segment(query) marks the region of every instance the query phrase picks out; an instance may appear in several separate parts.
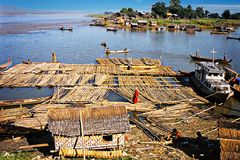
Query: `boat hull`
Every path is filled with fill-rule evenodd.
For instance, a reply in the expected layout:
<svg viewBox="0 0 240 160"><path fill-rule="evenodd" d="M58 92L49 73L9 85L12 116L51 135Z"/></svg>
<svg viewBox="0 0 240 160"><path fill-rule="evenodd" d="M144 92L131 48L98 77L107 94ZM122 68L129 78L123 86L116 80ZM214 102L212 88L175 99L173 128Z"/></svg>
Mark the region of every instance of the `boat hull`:
<svg viewBox="0 0 240 160"><path fill-rule="evenodd" d="M191 76L189 79L190 82L197 91L198 92L202 95L206 97L208 100L212 102L223 103L225 102L229 94L227 93L218 93L210 90L198 80L195 76Z"/></svg>
<svg viewBox="0 0 240 160"><path fill-rule="evenodd" d="M9 62L1 65L0 66L0 71L4 71L8 69L12 64L12 61Z"/></svg>
<svg viewBox="0 0 240 160"><path fill-rule="evenodd" d="M118 51L105 51L106 54L126 54L130 51L128 50L122 50Z"/></svg>
<svg viewBox="0 0 240 160"><path fill-rule="evenodd" d="M234 92L234 96L238 98L240 98L240 87L234 86L231 87L231 88Z"/></svg>
<svg viewBox="0 0 240 160"><path fill-rule="evenodd" d="M26 99L10 100L4 100L0 101L0 107L16 106L21 105L26 105L37 104L42 103L51 99L53 97L51 96L47 97L36 98L30 99Z"/></svg>
<svg viewBox="0 0 240 160"><path fill-rule="evenodd" d="M199 57L191 55L190 55L193 60L198 61L210 62L214 61L210 58ZM231 63L232 59L230 60L218 59L214 59L215 62L224 63Z"/></svg>

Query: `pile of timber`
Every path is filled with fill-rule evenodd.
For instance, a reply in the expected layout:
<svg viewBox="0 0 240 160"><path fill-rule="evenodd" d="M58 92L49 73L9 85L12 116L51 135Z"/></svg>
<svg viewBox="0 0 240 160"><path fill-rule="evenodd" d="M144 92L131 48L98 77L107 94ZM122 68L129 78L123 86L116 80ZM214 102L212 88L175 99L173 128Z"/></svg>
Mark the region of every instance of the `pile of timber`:
<svg viewBox="0 0 240 160"><path fill-rule="evenodd" d="M141 114L142 116L147 117L147 120L152 122L153 120L157 120L159 122L165 122L172 121L193 115L193 113L194 113L200 109L196 109L198 108L194 106L187 103L182 103L180 104L179 104L172 106L165 107L155 111L148 112Z"/></svg>
<svg viewBox="0 0 240 160"><path fill-rule="evenodd" d="M30 117L25 117L14 120L16 121L13 124L13 126L27 129L42 130L46 129L47 122L48 118L47 117L47 113L49 109L58 108L64 108L69 106L66 104L40 104L35 106L28 112L32 114Z"/></svg>
<svg viewBox="0 0 240 160"><path fill-rule="evenodd" d="M221 151L220 154L220 158L221 160L225 160L240 159L240 123L238 122L232 123L228 122L220 121L218 125L219 127L218 131L220 140L220 147Z"/></svg>
<svg viewBox="0 0 240 160"><path fill-rule="evenodd" d="M127 65L131 64L133 66L155 66L153 65L157 66L162 64L161 63L160 60L148 58L135 59L129 58L99 58L95 60L101 65Z"/></svg>
<svg viewBox="0 0 240 160"><path fill-rule="evenodd" d="M3 110L4 109L0 110L0 121L1 125L2 123L11 122L17 119L21 118L30 117L30 115L28 111L30 111L27 108L24 107L20 108L15 108Z"/></svg>
<svg viewBox="0 0 240 160"><path fill-rule="evenodd" d="M13 122L5 128L5 127L1 126L0 129L0 133L9 134L25 134L32 133L38 131L45 130L47 126L48 120L47 114L49 109L63 108L76 107L76 103L72 104L53 104L49 103L51 104L39 104L30 109L23 108L9 109L1 110L0 113L0 123L5 125L8 121ZM131 103L123 102L112 102L104 101L102 102L85 104L84 106L88 108L93 106L97 107L117 105L121 106L125 106L128 111L134 111L147 112L156 110L154 105L143 103L139 103L135 105Z"/></svg>

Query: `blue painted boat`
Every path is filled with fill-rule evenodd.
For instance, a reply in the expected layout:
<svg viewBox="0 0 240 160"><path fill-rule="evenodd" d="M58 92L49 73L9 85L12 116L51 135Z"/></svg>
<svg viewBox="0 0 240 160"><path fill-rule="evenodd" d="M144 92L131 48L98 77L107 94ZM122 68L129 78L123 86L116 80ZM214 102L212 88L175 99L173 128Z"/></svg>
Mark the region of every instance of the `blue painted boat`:
<svg viewBox="0 0 240 160"><path fill-rule="evenodd" d="M8 69L8 67L9 69L12 64L12 60L10 59L8 59L8 62L4 64L0 65L0 71L4 71Z"/></svg>

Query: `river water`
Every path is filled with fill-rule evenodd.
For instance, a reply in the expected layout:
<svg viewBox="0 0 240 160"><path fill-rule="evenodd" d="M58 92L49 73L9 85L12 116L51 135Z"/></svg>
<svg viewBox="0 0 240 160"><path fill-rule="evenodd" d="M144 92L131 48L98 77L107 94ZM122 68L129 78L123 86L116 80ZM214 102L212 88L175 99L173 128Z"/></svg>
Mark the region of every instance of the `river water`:
<svg viewBox="0 0 240 160"><path fill-rule="evenodd" d="M51 61L51 52L56 52L58 60L64 63L96 63L96 58L105 57L104 49L100 46L101 42L106 42L111 50L120 50L125 48L129 48L130 52L127 57L140 58L145 57L161 59L163 64L173 66L174 71L181 70L190 71L194 70L194 64L191 60L189 54L194 53L199 49L201 56L211 57L210 50L214 49L219 52L215 54L215 58L223 58L223 53L227 53L227 57L233 60L230 67L240 73L240 41L234 40L226 40L226 35L211 35L209 31L196 32L196 34L187 34L181 31L177 32L160 31L132 32L123 30L119 30L116 32L107 32L105 28L101 27L94 27L86 25L78 25L82 22L89 21L92 19L84 17L82 14L77 15L75 14L67 16L63 14L55 15L49 15L47 14L41 15L35 16L20 16L8 18L5 16L0 16L0 29L7 29L6 24L14 25L14 30L20 24L24 23L28 24L28 28L31 28L31 24L38 24L38 26L59 22L54 29L52 25L50 30L40 30L35 28L29 29L29 32L18 34L0 34L0 64L5 63L9 56L13 61L13 65L20 63L24 60L30 59L33 61ZM73 32L63 31L57 30L61 23L63 24L68 23L73 27ZM0 99L11 98L12 96L12 92L4 92L2 88L0 91ZM239 101L235 99L229 102L228 106L234 107L239 109L240 107ZM240 34L240 28L238 28L234 34ZM113 56L116 57L125 57L124 55Z"/></svg>

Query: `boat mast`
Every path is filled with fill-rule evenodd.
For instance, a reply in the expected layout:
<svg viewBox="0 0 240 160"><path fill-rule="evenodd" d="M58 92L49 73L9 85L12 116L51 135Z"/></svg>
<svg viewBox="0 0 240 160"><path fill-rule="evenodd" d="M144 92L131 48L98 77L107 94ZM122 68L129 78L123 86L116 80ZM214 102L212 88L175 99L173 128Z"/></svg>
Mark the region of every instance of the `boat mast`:
<svg viewBox="0 0 240 160"><path fill-rule="evenodd" d="M214 54L218 52L214 50L214 47L212 51L210 51L212 54L212 61L214 65Z"/></svg>

